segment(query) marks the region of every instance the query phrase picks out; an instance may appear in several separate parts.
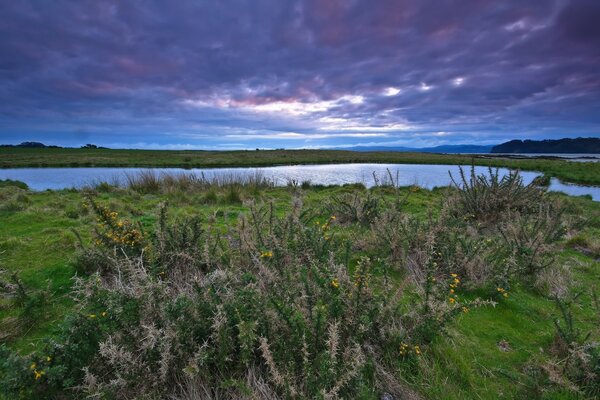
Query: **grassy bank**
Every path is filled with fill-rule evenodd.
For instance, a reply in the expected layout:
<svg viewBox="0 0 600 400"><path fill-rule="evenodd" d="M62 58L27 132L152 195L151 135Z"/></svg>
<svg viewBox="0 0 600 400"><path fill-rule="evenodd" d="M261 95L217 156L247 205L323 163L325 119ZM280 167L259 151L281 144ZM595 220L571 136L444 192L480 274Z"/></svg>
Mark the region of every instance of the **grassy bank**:
<svg viewBox="0 0 600 400"><path fill-rule="evenodd" d="M48 149L0 148L0 168L35 167L179 167L186 168L209 167L235 167L268 166L294 164L361 163L397 163L470 165L471 164L498 167L507 167L524 170L538 171L566 182L594 185L600 185L600 163L580 163L547 159L512 159L495 156L450 155L425 153L373 152L358 152L335 150L296 150L240 151L170 151L136 150L84 149Z"/></svg>
<svg viewBox="0 0 600 400"><path fill-rule="evenodd" d="M399 398L558 399L595 398L599 381L577 375L589 368L577 358L600 340L597 292L600 288L600 205L588 199L546 194L516 185L482 188L424 190L414 187L309 186L272 187L263 182L193 184L183 181L158 182L141 177L124 190L101 184L92 191L31 192L8 183L0 187L0 266L5 270L0 288L0 343L0 379L6 398L76 397L89 394L117 398L174 395L178 398L258 398L342 397L376 399L386 392Z"/></svg>

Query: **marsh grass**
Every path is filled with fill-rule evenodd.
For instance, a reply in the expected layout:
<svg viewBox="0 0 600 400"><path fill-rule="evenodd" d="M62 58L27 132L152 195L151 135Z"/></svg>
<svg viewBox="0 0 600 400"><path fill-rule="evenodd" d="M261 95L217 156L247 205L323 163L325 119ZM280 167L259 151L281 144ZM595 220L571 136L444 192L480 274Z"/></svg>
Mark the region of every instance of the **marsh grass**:
<svg viewBox="0 0 600 400"><path fill-rule="evenodd" d="M126 174L126 187L139 193L145 194L152 193L165 193L181 191L184 192L194 192L205 191L211 189L245 189L249 191L256 189L268 188L274 186L274 182L266 178L258 170L253 174L238 174L234 173L226 174L218 174L208 178L203 172L201 174L187 173L173 173L159 172L152 170L146 170L133 174Z"/></svg>

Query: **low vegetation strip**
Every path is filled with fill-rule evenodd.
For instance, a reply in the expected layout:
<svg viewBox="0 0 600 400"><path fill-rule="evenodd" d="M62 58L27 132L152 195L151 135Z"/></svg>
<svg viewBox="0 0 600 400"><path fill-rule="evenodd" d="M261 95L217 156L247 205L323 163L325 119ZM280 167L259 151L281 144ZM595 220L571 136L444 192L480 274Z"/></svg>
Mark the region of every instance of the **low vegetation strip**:
<svg viewBox="0 0 600 400"><path fill-rule="evenodd" d="M235 399L358 398L362 399L479 398L594 398L600 395L599 259L600 204L546 192L533 184L525 186L518 173L501 177L492 170L482 177L466 171L454 177L455 187L429 191L414 187L398 188L391 173L372 189L359 185L325 187L291 181L288 187L275 187L260 179L212 182L143 175L131 178L127 189L101 184L85 190L35 193L8 184L0 188L0 325L0 393L7 398L114 398Z"/></svg>
<svg viewBox="0 0 600 400"><path fill-rule="evenodd" d="M492 155L470 155L388 152L358 152L338 150L270 150L248 151L174 151L140 150L26 148L0 148L0 168L37 167L176 167L189 168L212 167L250 167L298 164L357 163L375 163L477 165L518 169L539 172L566 182L594 185L600 185L600 163L580 163L554 159L515 159Z"/></svg>

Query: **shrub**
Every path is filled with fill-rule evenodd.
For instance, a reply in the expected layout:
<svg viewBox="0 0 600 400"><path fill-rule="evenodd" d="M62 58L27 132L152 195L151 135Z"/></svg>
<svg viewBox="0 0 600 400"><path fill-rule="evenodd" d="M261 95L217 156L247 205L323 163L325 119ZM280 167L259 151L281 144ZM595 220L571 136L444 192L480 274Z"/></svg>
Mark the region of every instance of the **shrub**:
<svg viewBox="0 0 600 400"><path fill-rule="evenodd" d="M464 171L460 166L460 183L458 183L450 173L451 180L458 191L458 204L457 213L477 220L492 223L498 220L508 211L515 211L523 213L527 213L539 203L544 192L534 184L525 185L518 171L512 171L501 177L498 169L494 170L490 167L487 175L476 175L473 165L468 180Z"/></svg>
<svg viewBox="0 0 600 400"><path fill-rule="evenodd" d="M373 195L372 192L369 191L364 194L357 192L344 194L339 196L335 196L327 203L325 207L328 213L337 217L340 223L359 223L365 225L369 225L373 223L380 213L381 200Z"/></svg>
<svg viewBox="0 0 600 400"><path fill-rule="evenodd" d="M551 245L562 237L567 230L561 218L563 211L560 206L549 204L544 204L539 206L537 214L524 214L509 213L506 221L497 227L504 242L505 247L513 261L514 273L524 278L533 278L537 273L551 265L555 261Z"/></svg>
<svg viewBox="0 0 600 400"><path fill-rule="evenodd" d="M251 205L248 214L240 218L238 226L222 237L210 225L205 230L197 219L170 221L165 207L161 208L155 233L133 242L116 240L132 230L107 208L89 201L101 224L97 229L98 258L105 253L107 268L77 282L75 291L80 310L68 318L55 341L49 341L41 351L20 359L3 348L4 361L0 365L0 386L7 397L27 393L42 399L75 388L84 396L115 398L159 398L187 393L198 388L232 398L268 395L301 398L352 397L358 393L390 392L400 396L403 386L393 375L404 365L409 372L428 344L454 315L484 303L464 300L459 293L460 276L440 271L429 255L425 277L407 289L390 281L385 263L349 253L349 248L335 235L337 219L321 217L303 208L301 199L295 199L290 213L277 217L272 204ZM405 295L414 300L406 303Z"/></svg>
<svg viewBox="0 0 600 400"><path fill-rule="evenodd" d="M555 297L555 303L560 313L560 317L554 319L556 331L555 339L552 349L553 353L560 359L559 363L562 367L562 374L577 390L582 392L593 398L600 396L600 343L595 342L590 340L591 332L585 335L575 324L572 313L572 307L581 293L565 299Z"/></svg>

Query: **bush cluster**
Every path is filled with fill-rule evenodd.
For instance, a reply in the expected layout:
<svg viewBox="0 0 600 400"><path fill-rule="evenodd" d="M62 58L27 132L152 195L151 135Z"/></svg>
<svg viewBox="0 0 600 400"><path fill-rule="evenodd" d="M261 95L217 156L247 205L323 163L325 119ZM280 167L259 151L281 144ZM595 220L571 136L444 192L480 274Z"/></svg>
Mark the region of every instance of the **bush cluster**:
<svg viewBox="0 0 600 400"><path fill-rule="evenodd" d="M507 197L531 192L515 177L501 185L492 174L491 182L481 178L454 192L439 214L420 219L403 212L401 198L389 203L369 192L343 197L317 208L307 208L297 196L286 215L278 215L270 203L247 204L249 209L227 232L198 217L175 220L169 218L167 206L161 206L154 231L145 231L91 198L88 205L98 218L93 246L82 253L79 271L87 274L77 280L75 295L79 307L63 324L59 333L35 353L21 357L0 347L0 388L6 396L28 398L83 396L102 398L339 398L374 398L385 392L401 398L410 394L403 377L416 372L429 344L458 315L495 301L475 299L466 292L473 288L489 288L491 298L500 301L509 295L510 284L525 283L551 263L549 243L560 237L560 213L525 205L525 200L513 199L512 205L498 208ZM353 242L346 232L355 225L368 236L361 244ZM495 213L496 231L483 223L490 220L486 212ZM470 217L454 213L457 203ZM478 195L491 185L490 194Z"/></svg>

